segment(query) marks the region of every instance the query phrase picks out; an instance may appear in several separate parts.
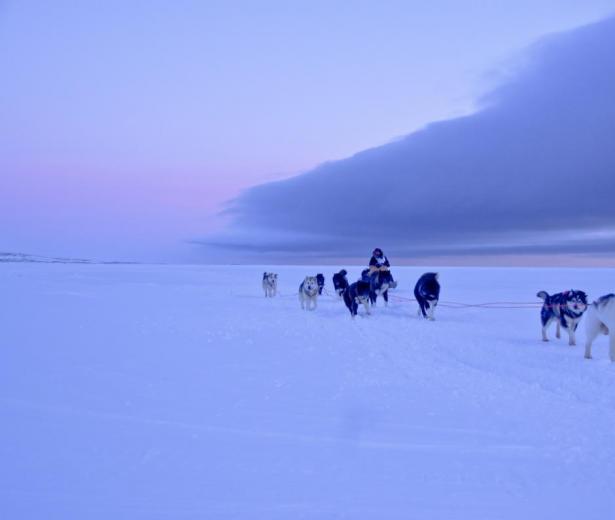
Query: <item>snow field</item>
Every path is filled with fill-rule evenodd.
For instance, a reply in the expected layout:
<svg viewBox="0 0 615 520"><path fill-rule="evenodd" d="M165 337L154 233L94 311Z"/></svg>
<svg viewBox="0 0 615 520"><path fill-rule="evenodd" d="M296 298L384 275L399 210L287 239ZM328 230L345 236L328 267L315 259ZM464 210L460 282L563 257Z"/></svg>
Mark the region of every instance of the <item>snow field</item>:
<svg viewBox="0 0 615 520"><path fill-rule="evenodd" d="M323 295L315 312L301 311L296 292L306 274L325 273L328 293L332 293L331 276L339 267L205 266L6 264L0 266L0 285L3 289L0 391L1 435L0 505L6 518L119 519L430 519L607 518L615 509L615 367L608 360L606 337L596 340L593 361L583 360L583 322L574 348L563 339L540 342L539 309L437 309L435 323L417 318L415 305L393 299L385 309L380 298L372 316L353 319L338 297ZM488 301L534 301L537 290L585 289L591 300L612 291L613 270L441 268L442 300L476 303ZM392 271L400 287L391 293L408 299L422 268L397 267ZM278 271L280 297L266 300L261 287L262 271ZM347 267L350 282L358 277L362 267Z"/></svg>

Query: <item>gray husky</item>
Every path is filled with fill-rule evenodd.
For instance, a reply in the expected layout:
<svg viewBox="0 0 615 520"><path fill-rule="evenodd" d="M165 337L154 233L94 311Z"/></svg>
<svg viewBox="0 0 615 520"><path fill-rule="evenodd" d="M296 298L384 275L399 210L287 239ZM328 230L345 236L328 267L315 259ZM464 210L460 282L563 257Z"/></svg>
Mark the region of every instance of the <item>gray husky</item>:
<svg viewBox="0 0 615 520"><path fill-rule="evenodd" d="M277 293L277 279L278 275L276 273L272 273L264 272L262 282L263 289L265 293L265 297L274 297Z"/></svg>
<svg viewBox="0 0 615 520"><path fill-rule="evenodd" d="M315 276L306 276L304 280L299 287L299 300L301 304L301 308L307 310L314 310L317 306L317 300L319 293L319 287L317 279Z"/></svg>

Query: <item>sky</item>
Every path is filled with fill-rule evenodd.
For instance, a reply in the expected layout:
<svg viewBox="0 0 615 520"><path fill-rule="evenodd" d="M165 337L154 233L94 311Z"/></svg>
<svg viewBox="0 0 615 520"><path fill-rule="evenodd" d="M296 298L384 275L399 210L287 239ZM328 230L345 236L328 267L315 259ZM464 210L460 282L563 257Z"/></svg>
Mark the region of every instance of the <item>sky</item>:
<svg viewBox="0 0 615 520"><path fill-rule="evenodd" d="M528 49L523 67L515 75L480 98L481 108L472 114L434 123L399 140L358 153L351 158L326 163L303 175L255 187L241 195L228 210L234 216L233 235L227 233L218 243L258 253L344 256L369 252L375 243L397 257L478 255L483 254L600 255L615 258L615 170L615 59L615 16L600 22L544 38Z"/></svg>
<svg viewBox="0 0 615 520"><path fill-rule="evenodd" d="M525 70L533 43L550 33L569 30L606 17L615 11L615 1L526 0L482 2L447 1L417 2L137 2L0 1L0 68L3 80L0 101L0 202L4 208L0 226L0 250L58 256L75 256L109 260L169 261L212 261L210 249L200 246L214 234L217 242L252 251L274 251L289 231L267 224L252 226L265 214L267 222L286 218L273 207L248 204L251 196L274 181L312 172L321 164L350 157L360 151L405 140L407 136L432 122L453 119L480 111L492 91L507 99L501 87ZM312 247L310 239L299 245L297 238L315 231L298 223L289 252L296 254L358 254L364 244L350 244L342 251L339 229L330 234L316 218L331 248ZM415 254L390 236L389 245L400 254ZM443 252L423 245L422 255ZM481 231L471 237L483 244L486 236ZM291 201L304 192L287 191ZM531 224L509 232L527 232ZM500 251L492 245L484 254Z"/></svg>

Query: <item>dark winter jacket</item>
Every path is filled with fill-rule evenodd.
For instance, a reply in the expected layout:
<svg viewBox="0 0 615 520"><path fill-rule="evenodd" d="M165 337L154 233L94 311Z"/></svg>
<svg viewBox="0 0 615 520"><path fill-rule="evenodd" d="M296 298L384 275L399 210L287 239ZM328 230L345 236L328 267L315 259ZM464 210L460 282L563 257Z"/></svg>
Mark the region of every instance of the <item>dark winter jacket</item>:
<svg viewBox="0 0 615 520"><path fill-rule="evenodd" d="M369 266L372 267L379 268L383 266L390 267L390 264L387 257L385 255L381 256L383 257L377 258L374 256L372 256L369 262Z"/></svg>

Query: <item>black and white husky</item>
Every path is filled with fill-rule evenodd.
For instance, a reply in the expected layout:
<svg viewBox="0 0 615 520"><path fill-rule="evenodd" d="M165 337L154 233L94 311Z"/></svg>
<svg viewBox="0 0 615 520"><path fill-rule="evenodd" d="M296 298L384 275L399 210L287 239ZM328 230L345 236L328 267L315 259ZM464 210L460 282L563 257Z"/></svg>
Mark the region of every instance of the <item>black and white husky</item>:
<svg viewBox="0 0 615 520"><path fill-rule="evenodd" d="M341 298L344 291L349 285L347 278L347 271L343 269L339 272L334 274L332 279L335 292L337 293L340 298Z"/></svg>
<svg viewBox="0 0 615 520"><path fill-rule="evenodd" d="M388 305L388 289L396 287L396 283L394 282L390 271L376 271L370 274L363 272L362 275L362 280L369 280L370 288L370 303L375 306L378 296L382 296L385 302L385 306Z"/></svg>
<svg viewBox="0 0 615 520"><path fill-rule="evenodd" d="M354 319L357 314L358 306L359 304L363 304L368 315L370 314L370 296L371 292L370 283L360 280L349 285L342 293L344 302L350 312L352 318Z"/></svg>
<svg viewBox="0 0 615 520"><path fill-rule="evenodd" d="M319 273L316 276L318 286L319 290L319 295L322 295L325 283L325 278L323 274Z"/></svg>
<svg viewBox="0 0 615 520"><path fill-rule="evenodd" d="M609 355L611 362L615 362L615 294L609 294L600 298L589 306L585 319L586 334L587 336L585 348L585 358L591 359L591 346L596 337L600 334L609 335L609 340L610 346Z"/></svg>
<svg viewBox="0 0 615 520"><path fill-rule="evenodd" d="M414 289L414 294L419 306L418 315L433 321L435 319L434 314L435 308L439 300L440 290L440 285L438 279L438 273L429 272L422 275L417 282Z"/></svg>
<svg viewBox="0 0 615 520"><path fill-rule="evenodd" d="M537 292L537 297L543 299L544 303L541 310L542 336L542 341L548 341L547 332L548 326L555 320L557 324L556 333L556 337L560 339L560 327L564 328L568 331L569 337L569 345L576 345L576 340L575 333L582 316L587 308L587 296L585 292L576 290L572 290L550 295L544 291Z"/></svg>
<svg viewBox="0 0 615 520"><path fill-rule="evenodd" d="M316 276L306 276L304 280L299 287L299 299L302 309L309 310L314 310L317 306L317 300L319 293L319 288Z"/></svg>
<svg viewBox="0 0 615 520"><path fill-rule="evenodd" d="M277 279L278 275L276 273L272 273L264 272L262 282L262 286L265 293L265 297L272 297L276 295L277 291Z"/></svg>

